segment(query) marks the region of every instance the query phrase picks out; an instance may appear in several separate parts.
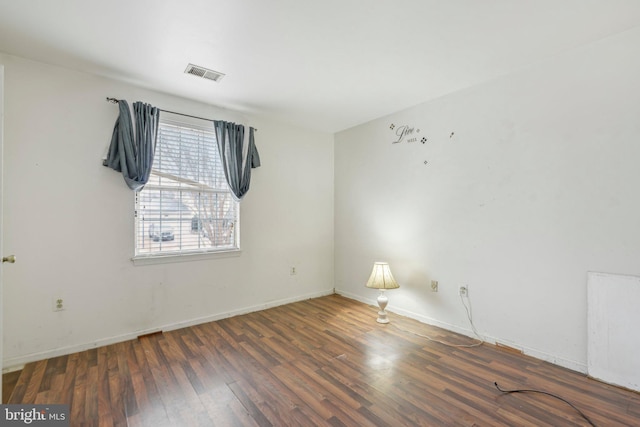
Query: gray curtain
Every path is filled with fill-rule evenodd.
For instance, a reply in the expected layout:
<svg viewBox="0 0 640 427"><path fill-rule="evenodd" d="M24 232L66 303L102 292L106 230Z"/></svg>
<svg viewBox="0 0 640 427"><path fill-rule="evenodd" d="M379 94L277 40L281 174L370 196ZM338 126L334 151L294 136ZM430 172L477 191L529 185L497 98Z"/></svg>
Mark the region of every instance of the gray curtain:
<svg viewBox="0 0 640 427"><path fill-rule="evenodd" d="M241 125L222 121L214 121L214 126L218 148L227 182L237 200L241 200L244 195L248 192L250 186L251 170L260 166L260 158L255 144L253 127L249 129L248 147L244 146L245 127Z"/></svg>
<svg viewBox="0 0 640 427"><path fill-rule="evenodd" d="M155 149L159 119L159 109L141 102L134 102L133 107L133 122L128 103L123 100L119 100L119 115L115 124L107 158L103 161L103 165L122 173L123 177L129 188L135 191L140 191L148 181L150 175Z"/></svg>

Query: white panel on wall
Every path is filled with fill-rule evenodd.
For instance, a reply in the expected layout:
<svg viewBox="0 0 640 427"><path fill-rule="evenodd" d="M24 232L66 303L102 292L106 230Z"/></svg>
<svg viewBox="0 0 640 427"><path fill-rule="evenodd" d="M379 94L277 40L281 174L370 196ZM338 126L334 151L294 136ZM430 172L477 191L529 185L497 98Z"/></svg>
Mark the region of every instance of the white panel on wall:
<svg viewBox="0 0 640 427"><path fill-rule="evenodd" d="M588 374L594 378L631 389L640 391L640 335L636 329L629 326L640 324L640 312L637 307L640 300L640 277L635 276L589 272L588 280Z"/></svg>

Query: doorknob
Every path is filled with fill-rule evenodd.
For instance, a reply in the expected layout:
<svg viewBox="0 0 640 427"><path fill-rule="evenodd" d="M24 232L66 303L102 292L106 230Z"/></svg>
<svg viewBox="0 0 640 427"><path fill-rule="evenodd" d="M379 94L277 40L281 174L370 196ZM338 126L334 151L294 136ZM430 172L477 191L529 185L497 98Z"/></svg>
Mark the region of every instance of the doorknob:
<svg viewBox="0 0 640 427"><path fill-rule="evenodd" d="M10 256L3 257L2 260L3 263L7 262L10 263L14 263L16 262L16 258L15 255L8 255Z"/></svg>

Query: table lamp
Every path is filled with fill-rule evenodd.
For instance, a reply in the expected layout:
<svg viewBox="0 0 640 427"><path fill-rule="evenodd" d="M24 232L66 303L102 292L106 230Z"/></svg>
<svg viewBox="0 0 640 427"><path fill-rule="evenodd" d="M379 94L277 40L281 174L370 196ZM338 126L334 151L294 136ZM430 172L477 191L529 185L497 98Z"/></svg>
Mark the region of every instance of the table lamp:
<svg viewBox="0 0 640 427"><path fill-rule="evenodd" d="M389 323L385 309L388 303L388 299L384 292L387 289L392 289L399 288L399 284L395 280L392 275L388 263L384 262L375 262L373 268L371 275L365 287L376 289L380 289L380 293L377 300L380 309L377 320L378 323Z"/></svg>

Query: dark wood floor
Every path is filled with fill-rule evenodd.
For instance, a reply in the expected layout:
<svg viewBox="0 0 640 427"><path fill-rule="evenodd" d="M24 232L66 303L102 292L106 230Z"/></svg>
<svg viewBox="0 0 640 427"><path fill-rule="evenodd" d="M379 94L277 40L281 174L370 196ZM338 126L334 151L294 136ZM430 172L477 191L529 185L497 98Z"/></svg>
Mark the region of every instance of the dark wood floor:
<svg viewBox="0 0 640 427"><path fill-rule="evenodd" d="M399 329L406 329L458 344L469 344L471 339L390 313L390 325L376 324L376 308L352 300L332 295L86 351L26 365L16 382L9 403L70 403L71 425L78 426L324 426L583 426L589 424L568 404L546 395L530 393L502 394L493 386L496 380L501 387L536 389L554 393L570 401L598 426L640 426L640 394L600 383L577 373L532 358L504 351L488 344L474 348L451 348Z"/></svg>

